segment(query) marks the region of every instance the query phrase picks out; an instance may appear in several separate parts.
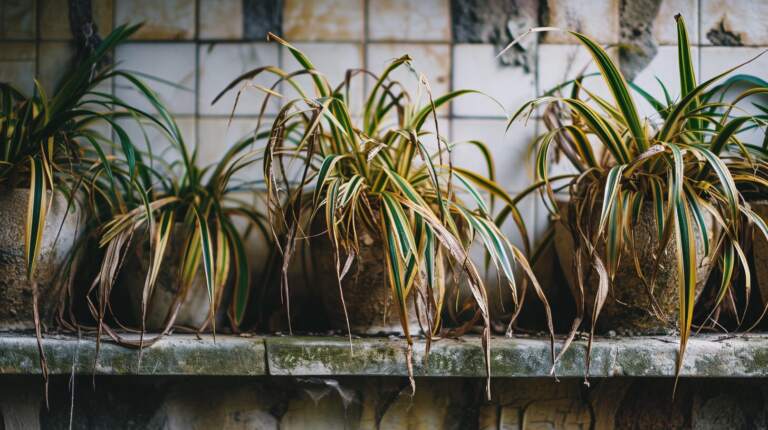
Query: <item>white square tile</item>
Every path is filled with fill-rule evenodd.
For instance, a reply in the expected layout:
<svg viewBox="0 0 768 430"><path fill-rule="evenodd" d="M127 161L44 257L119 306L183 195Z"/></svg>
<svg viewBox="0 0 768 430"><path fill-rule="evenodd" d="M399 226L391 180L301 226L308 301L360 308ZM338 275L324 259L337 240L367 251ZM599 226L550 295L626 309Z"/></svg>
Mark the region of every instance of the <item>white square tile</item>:
<svg viewBox="0 0 768 430"><path fill-rule="evenodd" d="M256 118L232 118L231 122L226 118L198 118L198 163L202 166L210 165L219 162L224 154L237 142L254 135L258 121ZM264 178L263 156L264 140L259 140L239 155L245 155L252 151L260 152L254 158L254 162L250 163L235 175L237 180L259 180ZM290 180L299 180L304 170L304 160L284 156L286 177ZM272 126L273 117L263 118L259 132L268 132ZM275 167L277 174L280 168Z"/></svg>
<svg viewBox="0 0 768 430"><path fill-rule="evenodd" d="M514 112L526 102L535 97L535 73L526 73L522 67L506 66L501 64L496 57L497 51L496 46L489 44L454 44L453 66L454 80L453 90L472 89L481 91L497 100L507 111ZM497 103L483 95L471 94L456 99L453 103L453 114L461 116L505 117L506 113Z"/></svg>
<svg viewBox="0 0 768 430"><path fill-rule="evenodd" d="M452 128L452 120L447 118L438 116L437 121L437 130L435 126L435 121L433 117L429 116L420 131L424 133L420 135L420 139L426 150L435 155L439 149L447 151L447 145L451 144ZM444 152L443 162L448 163L448 152ZM417 163L421 163L420 155L416 154ZM438 147L438 134L439 132L440 144ZM433 161L437 163L440 161Z"/></svg>
<svg viewBox="0 0 768 430"><path fill-rule="evenodd" d="M66 75L75 65L74 63L76 55L74 43L68 42L53 42L43 41L38 44L38 57L37 78L47 93L48 97L53 96L55 90L59 89L63 79ZM112 79L110 78L99 83L96 88L97 92L112 93ZM109 110L109 108L92 104L88 108L103 112Z"/></svg>
<svg viewBox="0 0 768 430"><path fill-rule="evenodd" d="M735 47L712 47L701 47L701 77L700 81L709 79L724 72L729 69L752 59L763 52L765 48ZM714 84L721 83L730 77L739 74L753 75L765 79L765 70L768 70L768 54L764 54L749 63L735 70ZM741 113L757 114L761 112L752 105L756 102L764 105L768 104L768 96L752 96L741 101L738 105ZM739 86L734 86L726 95L725 100L730 101L747 88ZM743 138L748 138L750 142L754 143L758 137L759 131L753 130L744 134Z"/></svg>
<svg viewBox="0 0 768 430"><path fill-rule="evenodd" d="M36 56L35 45L33 42L0 42L0 82L7 82L9 83L26 95L31 96L34 88L35 66L35 60Z"/></svg>
<svg viewBox="0 0 768 430"><path fill-rule="evenodd" d="M361 41L364 36L364 5L363 0L285 0L283 12L283 28L285 37L291 41Z"/></svg>
<svg viewBox="0 0 768 430"><path fill-rule="evenodd" d="M183 39L192 39L195 35L195 0L116 0L115 9L115 22L119 24L128 23L133 24L144 23L141 29L133 36L135 39L154 40Z"/></svg>
<svg viewBox="0 0 768 430"><path fill-rule="evenodd" d="M243 36L243 0L200 0L199 5L200 20L199 35L201 39L241 39Z"/></svg>
<svg viewBox="0 0 768 430"><path fill-rule="evenodd" d="M36 36L36 1L26 0L4 0L0 2L0 40L34 40Z"/></svg>
<svg viewBox="0 0 768 430"><path fill-rule="evenodd" d="M677 46L660 46L656 55L649 65L635 77L634 83L660 101L666 105L664 93L656 78L663 83L673 101L680 101L680 86L678 56ZM659 122L661 118L647 101L636 92L631 90L631 94L635 101L641 116L647 117L654 122ZM691 50L694 70L698 71L699 57L697 48ZM697 76L697 82L702 81Z"/></svg>
<svg viewBox="0 0 768 430"><path fill-rule="evenodd" d="M538 67L539 73L539 95L543 95L547 92L566 82L581 76L586 76L582 81L582 88L606 100L612 100L612 95L591 55L582 45L551 44L540 44L538 49L539 59ZM573 85L567 85L561 90L563 95L569 96ZM580 99L586 99L588 94L581 92ZM613 54L614 50L610 50L609 55ZM616 62L616 58L612 55L612 59Z"/></svg>
<svg viewBox="0 0 768 430"><path fill-rule="evenodd" d="M357 43L297 43L293 45L300 50L307 56L314 66L328 81L332 89L335 89L344 82L347 70L363 68L363 58L362 45ZM349 105L352 114L360 113L364 97L363 90L364 75L358 74L351 78L349 88ZM297 71L302 69L288 49L283 47L282 57L284 69L289 72ZM319 95L310 76L296 76L295 80L300 84L307 96L311 97ZM298 96L298 93L291 85L284 85L286 101Z"/></svg>
<svg viewBox="0 0 768 430"><path fill-rule="evenodd" d="M252 135L257 125L257 119L234 118L230 121L226 118L200 118L198 124L198 161L201 166L205 166L217 163L226 152L236 143ZM254 163L247 169L248 175L252 175L257 174L261 177L261 163ZM263 142L253 147L255 149L263 146Z"/></svg>
<svg viewBox="0 0 768 430"><path fill-rule="evenodd" d="M677 28L675 19L675 15L679 13L683 16L686 26L689 40L692 45L698 45L699 38L698 21L699 23L698 8L698 0L661 0L658 13L653 23L653 36L657 43L661 45L677 45Z"/></svg>
<svg viewBox="0 0 768 430"><path fill-rule="evenodd" d="M548 26L555 27L565 30L576 31L586 35L601 44L614 44L618 42L619 34L619 0L547 0L548 16ZM548 43L574 43L575 39L567 33L555 31L545 33L544 41Z"/></svg>
<svg viewBox="0 0 768 430"><path fill-rule="evenodd" d="M143 73L175 84L181 88L175 87L168 84L147 78L140 78L146 83L158 94L161 100L172 113L181 114L195 114L195 43L158 43L154 44L140 43L127 43L117 47L116 58L119 68ZM119 79L116 83L116 95L128 103L152 112L151 104L124 79Z"/></svg>
<svg viewBox="0 0 768 430"><path fill-rule="evenodd" d="M700 37L702 45L722 45L723 43L717 41L717 33L728 32L732 38L738 39L742 45L753 46L761 46L768 45L768 27L765 22L768 17L768 2L759 0L755 1L733 0L701 0L701 33Z"/></svg>
<svg viewBox="0 0 768 430"><path fill-rule="evenodd" d="M768 53L762 55L758 58L754 58L764 52L765 48L737 47L701 47L701 77L699 81L707 80L731 68L753 59L755 60L735 70L732 74L750 74L765 78L765 71L768 70Z"/></svg>
<svg viewBox="0 0 768 430"><path fill-rule="evenodd" d="M568 175L579 174L578 170L568 158L562 152L558 151L554 145L550 145L549 152L547 158L547 173L550 178L562 175ZM542 119L529 121L529 127L535 121L537 129L537 136L540 136L549 131ZM602 149L602 146L594 136L588 135L588 139L592 142L593 151L598 159ZM561 180L553 184L553 187L560 187L566 184L568 180ZM534 161L537 156L538 148L533 148L531 156ZM531 173L531 177L535 178L535 173Z"/></svg>
<svg viewBox="0 0 768 430"><path fill-rule="evenodd" d="M145 119L140 123L132 119L123 118L117 122L127 134L136 148L144 154L144 162L152 165L152 167L161 172L168 172L172 164L182 160L180 149L174 145L164 131L153 122ZM192 117L176 117L175 120L180 131L186 147L191 155L195 145L196 118ZM119 157L124 157L119 147L114 152ZM182 173L178 165L172 170L176 174ZM151 158L149 154L151 150Z"/></svg>
<svg viewBox="0 0 768 430"><path fill-rule="evenodd" d="M406 88L413 101L423 106L429 104L429 99L425 89L420 90L419 75L424 74L430 86L433 98L446 94L450 89L450 75L451 71L450 44L419 44L397 43L370 43L367 48L368 57L367 61L369 70L379 75L388 67L391 62L407 54L412 58L413 71L405 65L401 66L390 75L393 80L398 81ZM449 109L447 104L438 110L438 114L447 114ZM369 88L374 84L370 81Z"/></svg>
<svg viewBox="0 0 768 430"><path fill-rule="evenodd" d="M419 131L419 139L429 153L435 155L433 163L439 163L437 153L438 149L444 150L443 163L448 163L448 149L447 145L451 145L452 127L452 120L446 117L437 116L437 131L436 133L435 121L432 116L429 116ZM393 117L388 117L381 122L378 129L380 138L390 130L401 128ZM362 118L358 116L352 119L356 127L362 128ZM414 158L414 165L422 165L423 163L419 154L417 153ZM441 143L438 148L437 132Z"/></svg>
<svg viewBox="0 0 768 430"><path fill-rule="evenodd" d="M258 85L269 89L278 80L275 75L265 72L248 82L242 83L230 91L213 105L210 104L218 94L231 82L243 73L259 67L279 65L278 45L265 43L223 43L219 44L204 44L199 46L200 72L199 114L204 115L216 114L221 115L230 115L232 111L238 91L242 90L235 111L236 115L258 115L265 97L265 93L252 85ZM280 102L275 96L271 96L266 113L275 113L279 108ZM280 86L276 90L280 93Z"/></svg>
<svg viewBox="0 0 768 430"><path fill-rule="evenodd" d="M753 127L741 132L737 133L737 137L742 143L749 144L757 146L762 146L765 141L766 135L768 135L768 127L764 126L765 125L754 126L754 123L748 124ZM763 103L767 102L766 98L763 98ZM739 106L745 105L745 103L740 103ZM744 106L745 108L748 106Z"/></svg>
<svg viewBox="0 0 768 430"><path fill-rule="evenodd" d="M230 123L227 118L199 118L198 129L198 163L202 166L210 165L219 161L224 154L237 142L252 135L257 128L257 118L233 118ZM263 167L261 155L257 155L256 160L236 174L238 180L255 180L263 178ZM298 180L303 172L305 161L289 157L284 157L286 174L290 180ZM251 151L257 151L264 148L265 141L261 140L240 155L244 155ZM261 125L260 131L268 131L272 125L273 118L264 118Z"/></svg>
<svg viewBox="0 0 768 430"><path fill-rule="evenodd" d="M491 153L495 167L496 181L504 190L521 190L532 183L532 157L530 153L530 147L533 143L536 135L536 126L535 121L530 121L526 124L519 122L513 123L509 130L506 130L507 122L503 119L453 119L452 140L456 145L452 153L452 160L455 165L487 175L485 159L476 147L462 142L477 140L483 142L488 148Z"/></svg>
<svg viewBox="0 0 768 430"><path fill-rule="evenodd" d="M451 42L450 0L377 0L369 2L368 11L368 39L375 41L440 41Z"/></svg>
<svg viewBox="0 0 768 430"><path fill-rule="evenodd" d="M38 79L49 96L53 95L61 80L72 67L75 54L74 46L70 43L66 42L40 42L38 46L40 54L40 59L38 67Z"/></svg>

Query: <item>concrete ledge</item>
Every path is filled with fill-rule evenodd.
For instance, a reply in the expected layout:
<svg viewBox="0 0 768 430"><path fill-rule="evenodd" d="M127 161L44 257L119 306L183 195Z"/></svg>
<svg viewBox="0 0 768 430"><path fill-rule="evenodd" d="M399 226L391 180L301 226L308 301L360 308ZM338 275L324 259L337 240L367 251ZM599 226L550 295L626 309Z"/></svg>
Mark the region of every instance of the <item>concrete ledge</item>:
<svg viewBox="0 0 768 430"><path fill-rule="evenodd" d="M406 357L406 343L403 339L373 338L353 339L351 346L346 337L256 337L218 336L215 344L209 335L201 340L189 335L173 335L144 350L139 367L139 351L117 346L106 341L102 343L98 361L94 367L95 343L92 339L82 340L66 336L47 336L43 342L50 371L54 374L71 374L74 362L75 373L82 374L129 375L273 375L311 376L358 375L407 376ZM730 337L713 335L697 336L689 342L682 373L685 377L714 377L735 378L768 377L768 335L749 334ZM631 338L599 338L594 342L590 373L591 377L674 377L678 345L676 337L635 337ZM480 338L469 336L460 340L445 339L433 342L428 362L424 362L425 344L419 340L414 347L414 373L418 376L451 377L485 377ZM543 338L494 338L491 345L492 377L549 377L551 364L549 342ZM0 374L36 374L40 372L37 344L33 335L0 334ZM586 341L577 341L556 366L559 377L583 377L586 355Z"/></svg>
<svg viewBox="0 0 768 430"><path fill-rule="evenodd" d="M354 339L351 350L349 342L344 339L301 337L267 338L267 358L270 375L407 375L404 341L383 339ZM748 335L729 338L707 335L694 338L688 344L682 375L693 377L768 377L768 335ZM591 377L615 377L628 376L651 377L674 377L679 340L674 337L634 337L636 338L597 339L593 346L590 373ZM414 372L416 376L485 377L480 339L474 337L459 340L443 340L433 343L428 362L423 363L425 344L421 341L414 346ZM493 377L550 377L551 359L549 342L543 339L523 338L495 338L491 345L491 369ZM558 363L556 375L563 377L583 377L585 368L587 343L583 341L575 342Z"/></svg>
<svg viewBox="0 0 768 430"><path fill-rule="evenodd" d="M232 336L217 336L215 344L209 335L201 339L191 335L174 335L162 339L152 346L143 349L139 366L139 350L119 346L106 340L101 343L98 358L95 362L96 342L92 339L79 339L69 336L46 336L42 342L50 374L70 374L74 365L77 374L122 375L265 375L265 346L261 338L244 338ZM41 372L36 338L32 335L5 335L0 335L0 374L37 374Z"/></svg>

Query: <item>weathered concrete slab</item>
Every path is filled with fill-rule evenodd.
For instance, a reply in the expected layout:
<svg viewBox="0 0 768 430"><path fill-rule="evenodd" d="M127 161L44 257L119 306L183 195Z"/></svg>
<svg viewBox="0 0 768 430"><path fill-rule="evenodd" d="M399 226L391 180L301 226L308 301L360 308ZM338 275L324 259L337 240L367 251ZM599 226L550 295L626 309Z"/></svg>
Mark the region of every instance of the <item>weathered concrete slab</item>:
<svg viewBox="0 0 768 430"><path fill-rule="evenodd" d="M202 339L189 335L173 335L144 350L139 364L139 351L104 342L95 363L96 345L92 339L78 340L69 336L50 336L42 340L51 374L70 374L73 368L79 374L125 375L255 375L330 376L356 375L407 376L406 343L403 339L377 338L353 339L351 345L346 337L254 337L218 336L215 344L209 336ZM690 340L681 374L690 377L719 377L723 378L768 377L768 335L741 335L733 337L706 335ZM590 377L671 377L675 374L678 340L673 337L635 337L631 338L598 338L593 345ZM461 340L445 339L433 342L428 361L424 361L425 343L418 340L414 346L413 366L415 376L452 377L485 377L482 348L479 337L469 336ZM549 342L544 339L521 337L517 338L493 338L491 347L492 377L549 377L551 366ZM0 374L36 374L40 372L37 344L33 335L0 335ZM556 374L560 377L583 377L586 359L586 341L577 341L559 361Z"/></svg>
<svg viewBox="0 0 768 430"><path fill-rule="evenodd" d="M375 338L353 339L351 346L347 338L285 337L266 337L268 373L272 375L376 375L407 376L406 345L404 340L379 339ZM706 335L694 338L689 342L681 375L692 377L768 377L768 335L747 335L728 337ZM590 377L616 377L627 376L650 377L674 377L679 341L674 337L636 337L632 338L600 338L595 341L592 352ZM485 377L480 340L474 336L460 340L443 340L433 343L428 362L424 363L425 347L424 342L418 342L414 347L414 375L420 376L463 377ZM546 377L551 375L551 355L548 341L534 338L497 338L492 341L491 351L492 377ZM558 362L556 374L560 377L583 377L586 360L586 341L577 341Z"/></svg>
<svg viewBox="0 0 768 430"><path fill-rule="evenodd" d="M79 339L69 336L48 336L42 341L50 374L69 374L74 369L77 374L120 375L265 375L264 343L262 338L246 338L231 336L217 336L215 343L209 335L201 339L191 335L171 335L144 349L139 363L139 351L103 341L96 361L96 342L92 339ZM41 372L36 338L31 335L18 335L2 334L0 338L0 374L37 374Z"/></svg>

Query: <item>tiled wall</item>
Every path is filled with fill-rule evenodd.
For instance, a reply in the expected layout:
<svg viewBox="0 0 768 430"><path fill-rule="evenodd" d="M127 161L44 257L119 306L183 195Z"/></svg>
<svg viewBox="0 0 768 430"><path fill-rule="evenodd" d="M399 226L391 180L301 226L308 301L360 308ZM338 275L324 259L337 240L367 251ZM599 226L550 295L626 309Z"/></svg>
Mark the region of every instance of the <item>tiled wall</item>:
<svg viewBox="0 0 768 430"><path fill-rule="evenodd" d="M533 26L546 25L580 30L612 48L626 73L661 98L656 76L669 85L674 98L677 88L675 13L681 12L687 21L700 80L760 53L768 44L768 2L762 0L281 0L92 0L95 20L102 36L117 24L144 22L145 26L132 42L121 47L115 57L123 67L147 73L181 85L185 90L158 84L154 86L177 117L188 141L198 143L204 161L213 161L226 146L254 126L261 99L256 91L248 91L240 101L233 123L226 127L232 96L211 107L210 101L232 78L254 67L270 64L292 69L296 63L274 43L266 43L265 32L274 31L303 49L332 81L340 81L346 69L364 67L378 72L392 59L408 52L414 59L416 68L427 75L435 94L464 87L486 91L511 112L528 99L590 67L588 56L561 32L526 40L521 47L497 59L496 53L517 34ZM34 74L50 89L71 55L67 0L0 0L0 80L9 80L30 91ZM498 181L514 193L530 182L526 149L538 126L537 121L515 125L505 134L505 111L482 96L467 96L441 111L441 131L453 140L478 138L489 143L497 161ZM531 201L524 209L525 216L543 225L544 210ZM741 70L765 76L768 60L767 54ZM457 163L476 167L479 158L460 149L455 154ZM130 101L139 99L114 82L114 91ZM607 91L597 81L586 85L601 94ZM650 107L637 100L643 111L650 114ZM279 106L275 103L266 110L273 114Z"/></svg>

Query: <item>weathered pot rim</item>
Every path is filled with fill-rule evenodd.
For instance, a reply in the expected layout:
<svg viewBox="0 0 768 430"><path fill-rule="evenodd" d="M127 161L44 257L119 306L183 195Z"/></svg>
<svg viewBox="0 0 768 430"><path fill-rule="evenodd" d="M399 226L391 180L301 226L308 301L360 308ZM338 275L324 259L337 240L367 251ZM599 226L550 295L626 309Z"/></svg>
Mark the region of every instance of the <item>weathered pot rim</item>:
<svg viewBox="0 0 768 430"><path fill-rule="evenodd" d="M38 298L38 306L39 318L44 327L55 323L55 316L59 303L60 293L70 279L62 276L65 272L60 269L71 259L70 271L76 270L79 258L73 260L79 237L84 233L85 219L79 204L68 204L69 200L63 192L55 190L45 190L52 204L42 230L42 235L35 278L39 289ZM8 310L12 309L16 313L0 318L0 329L33 329L35 325L31 309L32 295L23 292L31 287L26 277L26 263L24 247L24 224L27 214L30 189L23 187L5 189L3 211L8 217L0 228L4 233L0 240L5 251L10 251L9 258L2 261L3 269L4 296L0 300ZM24 303L28 303L30 308L24 309Z"/></svg>

